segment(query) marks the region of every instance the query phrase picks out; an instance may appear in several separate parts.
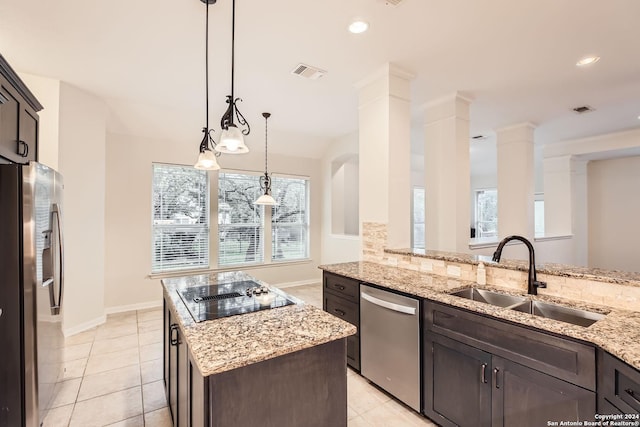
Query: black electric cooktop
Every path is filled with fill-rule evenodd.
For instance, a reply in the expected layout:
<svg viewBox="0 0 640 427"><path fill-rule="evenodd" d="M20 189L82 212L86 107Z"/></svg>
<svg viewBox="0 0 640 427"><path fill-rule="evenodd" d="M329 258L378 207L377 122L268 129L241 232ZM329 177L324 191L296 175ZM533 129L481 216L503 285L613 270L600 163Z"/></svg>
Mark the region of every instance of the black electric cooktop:
<svg viewBox="0 0 640 427"><path fill-rule="evenodd" d="M214 285L197 286L178 291L183 302L196 322L215 319L285 306L297 303L285 293L278 289L268 288L250 280L246 280Z"/></svg>

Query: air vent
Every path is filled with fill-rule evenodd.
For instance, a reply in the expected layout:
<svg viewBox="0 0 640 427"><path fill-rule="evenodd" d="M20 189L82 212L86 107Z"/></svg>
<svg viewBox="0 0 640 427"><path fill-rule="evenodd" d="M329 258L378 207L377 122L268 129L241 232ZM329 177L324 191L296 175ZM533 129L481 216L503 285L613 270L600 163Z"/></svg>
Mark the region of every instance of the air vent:
<svg viewBox="0 0 640 427"><path fill-rule="evenodd" d="M382 0L386 5L393 6L398 6L399 4L403 2L403 0Z"/></svg>
<svg viewBox="0 0 640 427"><path fill-rule="evenodd" d="M316 67L300 63L296 66L292 73L309 79L315 80L320 78L324 76L327 72Z"/></svg>
<svg viewBox="0 0 640 427"><path fill-rule="evenodd" d="M237 292L231 292L233 293L220 294L212 295L201 297L194 297L193 300L195 303L199 303L204 301L217 300L222 300L232 298L242 297L243 295Z"/></svg>
<svg viewBox="0 0 640 427"><path fill-rule="evenodd" d="M580 114L582 114L590 112L595 110L595 109L587 105L583 106L581 106L573 108L572 110L577 113Z"/></svg>

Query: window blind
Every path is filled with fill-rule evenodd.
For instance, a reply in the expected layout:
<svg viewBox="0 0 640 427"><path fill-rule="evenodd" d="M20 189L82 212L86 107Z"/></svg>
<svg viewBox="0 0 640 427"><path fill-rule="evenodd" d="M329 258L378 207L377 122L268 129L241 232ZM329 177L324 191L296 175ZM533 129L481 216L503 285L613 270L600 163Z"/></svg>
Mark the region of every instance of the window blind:
<svg viewBox="0 0 640 427"><path fill-rule="evenodd" d="M153 164L152 195L152 272L156 273L188 269L209 268L209 181L206 171L198 170L192 167L162 164Z"/></svg>
<svg viewBox="0 0 640 427"><path fill-rule="evenodd" d="M309 230L308 187L308 180L303 178L272 177L272 194L279 204L272 208L272 261L279 261L304 259L309 257L309 241L308 234Z"/></svg>
<svg viewBox="0 0 640 427"><path fill-rule="evenodd" d="M218 244L218 265L222 266L246 264L262 263L264 258L263 242L264 232L264 224L261 207L253 203L260 196L259 176L255 174L227 173L220 173L218 180Z"/></svg>

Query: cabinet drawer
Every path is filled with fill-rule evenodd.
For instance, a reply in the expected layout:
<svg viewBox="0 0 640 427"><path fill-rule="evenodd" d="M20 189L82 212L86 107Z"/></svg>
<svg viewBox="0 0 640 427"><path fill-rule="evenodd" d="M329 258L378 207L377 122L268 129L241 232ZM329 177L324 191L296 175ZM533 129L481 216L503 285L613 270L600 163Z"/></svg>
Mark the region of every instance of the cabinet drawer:
<svg viewBox="0 0 640 427"><path fill-rule="evenodd" d="M329 293L325 293L324 296L323 307L325 311L350 323L358 327L359 327L359 308L358 304L352 302Z"/></svg>
<svg viewBox="0 0 640 427"><path fill-rule="evenodd" d="M503 357L593 391L596 387L595 357L595 348L591 346L500 320L486 317L449 306L428 302L426 306L424 323L427 330L441 334L483 350Z"/></svg>
<svg viewBox="0 0 640 427"><path fill-rule="evenodd" d="M629 365L599 349L599 367L598 372L599 388L598 393L600 398L606 400L625 413L640 413L640 372Z"/></svg>
<svg viewBox="0 0 640 427"><path fill-rule="evenodd" d="M359 282L356 280L325 272L323 275L323 284L324 290L340 296L356 303L359 301Z"/></svg>

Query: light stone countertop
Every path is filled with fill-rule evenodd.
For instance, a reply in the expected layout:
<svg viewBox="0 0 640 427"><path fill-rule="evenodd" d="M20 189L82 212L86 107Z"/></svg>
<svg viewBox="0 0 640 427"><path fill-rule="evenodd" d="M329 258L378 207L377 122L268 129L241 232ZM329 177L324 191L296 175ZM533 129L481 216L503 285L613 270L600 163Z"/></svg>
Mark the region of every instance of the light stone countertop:
<svg viewBox="0 0 640 427"><path fill-rule="evenodd" d="M539 274L545 274L566 277L627 285L640 287L640 273L575 266L551 263L536 263L536 272ZM385 249L384 252L397 255L423 257L451 262L463 263L476 265L481 262L488 266L523 271L528 271L528 261L503 259L498 263L492 261L491 257L480 255L462 254L449 252L417 249Z"/></svg>
<svg viewBox="0 0 640 427"><path fill-rule="evenodd" d="M322 270L381 286L393 290L462 308L538 329L592 343L640 370L640 312L615 309L611 307L588 305L570 300L522 294L500 288L478 285L473 282L459 280L406 269L369 262L350 262L344 263L318 266ZM551 302L575 308L579 308L606 314L606 317L587 327L579 326L508 309L451 295L450 293L471 286L487 289L492 289L507 294L525 296L532 299Z"/></svg>
<svg viewBox="0 0 640 427"><path fill-rule="evenodd" d="M185 340L201 374L206 377L333 341L356 334L356 327L318 308L293 298L298 304L196 323L176 291L189 287L246 280L253 280L261 285L269 285L243 272L227 272L162 279L164 295L170 310L174 313Z"/></svg>

